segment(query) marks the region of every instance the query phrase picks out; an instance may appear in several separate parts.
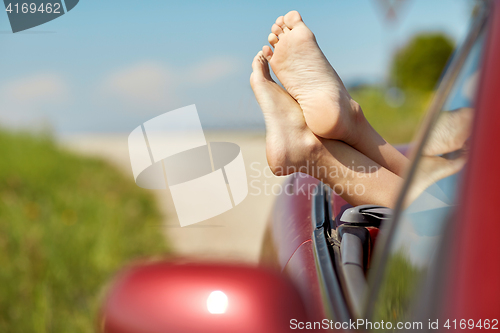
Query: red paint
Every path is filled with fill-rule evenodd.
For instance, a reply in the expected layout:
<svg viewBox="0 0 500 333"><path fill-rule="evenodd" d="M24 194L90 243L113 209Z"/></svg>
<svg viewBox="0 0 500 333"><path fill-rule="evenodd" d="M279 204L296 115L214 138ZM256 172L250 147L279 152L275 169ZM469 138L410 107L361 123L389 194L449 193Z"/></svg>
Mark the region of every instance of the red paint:
<svg viewBox="0 0 500 333"><path fill-rule="evenodd" d="M293 282L301 296L305 306L308 316L311 321L320 321L327 317L323 304L319 282L318 272L316 268L313 250L313 245L312 241L308 241L300 246L286 265L284 272Z"/></svg>
<svg viewBox="0 0 500 333"><path fill-rule="evenodd" d="M283 274L290 278L300 294L310 320L320 321L327 317L324 308L313 251L313 243L311 239L314 230L311 218L313 190L319 181L303 174L296 177L290 177L284 185L293 184L295 190L293 195L284 193L277 198L270 223L273 240Z"/></svg>
<svg viewBox="0 0 500 333"><path fill-rule="evenodd" d="M286 264L293 254L299 247L304 242L311 239L313 228L311 218L311 206L314 189L319 182L317 179L301 174L297 174L288 178L284 184L285 191L277 198L272 211L271 220L271 230L274 247L277 251L278 259L281 270Z"/></svg>
<svg viewBox="0 0 500 333"><path fill-rule="evenodd" d="M299 250L303 245L307 243L312 242L312 239L307 239L309 240L304 241L294 252L291 257L287 262L284 267L283 269L284 271L286 267L297 251L299 251Z"/></svg>
<svg viewBox="0 0 500 333"><path fill-rule="evenodd" d="M379 233L379 228L373 227L367 227L365 228L369 231L370 237L370 246L368 254L368 265L367 270L370 266L372 253L376 243L377 237Z"/></svg>
<svg viewBox="0 0 500 333"><path fill-rule="evenodd" d="M189 332L220 333L289 332L291 318L306 321L305 310L299 295L290 282L282 276L261 268L218 264L192 264L157 262L138 266L128 270L120 275L109 293L103 309L104 319L104 333L140 333ZM210 314L207 308L207 300L210 293L219 290L228 296L228 311L223 314Z"/></svg>
<svg viewBox="0 0 500 333"><path fill-rule="evenodd" d="M475 125L470 149L471 153L457 217L457 231L453 264L449 272L451 287L448 300L449 316L458 319L500 319L500 209L500 153L500 94L500 3L496 0L491 13L490 30L483 65L483 69L478 94Z"/></svg>

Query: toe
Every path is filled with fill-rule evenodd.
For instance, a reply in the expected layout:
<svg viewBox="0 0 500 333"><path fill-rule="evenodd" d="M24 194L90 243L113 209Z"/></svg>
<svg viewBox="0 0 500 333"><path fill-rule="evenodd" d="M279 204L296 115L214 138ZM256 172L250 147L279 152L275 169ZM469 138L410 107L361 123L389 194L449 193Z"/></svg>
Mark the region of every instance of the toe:
<svg viewBox="0 0 500 333"><path fill-rule="evenodd" d="M257 76L262 72L261 67L262 66L261 61L261 57L263 57L263 52L261 51L259 51L253 60L252 65L253 74L254 74Z"/></svg>
<svg viewBox="0 0 500 333"><path fill-rule="evenodd" d="M266 45L266 46L263 47L262 50L264 57L269 61L270 61L273 55L273 52L270 47Z"/></svg>
<svg viewBox="0 0 500 333"><path fill-rule="evenodd" d="M281 27L276 24L273 24L272 28L271 29L272 33L278 36L278 39L282 33L283 35L283 31Z"/></svg>
<svg viewBox="0 0 500 333"><path fill-rule="evenodd" d="M304 23L303 22L302 19L300 15L297 11L289 11L284 17L284 22L287 28L292 29L297 26Z"/></svg>
<svg viewBox="0 0 500 333"><path fill-rule="evenodd" d="M286 25L284 20L284 16L279 16L281 17L278 17L275 23L278 27L280 27L283 32L286 33L290 31L290 30Z"/></svg>
<svg viewBox="0 0 500 333"><path fill-rule="evenodd" d="M268 37L268 41L271 45L271 46L275 47L275 45L278 41L278 37L273 33L270 33Z"/></svg>
<svg viewBox="0 0 500 333"><path fill-rule="evenodd" d="M278 17L275 23L277 25L282 28L285 26L284 20L284 16L279 16L281 17Z"/></svg>
<svg viewBox="0 0 500 333"><path fill-rule="evenodd" d="M271 77L268 62L263 53L263 51L259 51L259 52L254 58L252 63L252 67L253 71L251 77L251 84L253 85L259 82L266 81L273 81Z"/></svg>

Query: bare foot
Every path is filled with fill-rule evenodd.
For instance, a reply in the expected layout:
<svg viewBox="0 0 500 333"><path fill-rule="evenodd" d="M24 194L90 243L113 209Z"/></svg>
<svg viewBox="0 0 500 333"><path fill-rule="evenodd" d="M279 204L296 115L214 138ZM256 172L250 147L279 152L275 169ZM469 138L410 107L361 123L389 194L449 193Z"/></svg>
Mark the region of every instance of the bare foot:
<svg viewBox="0 0 500 333"><path fill-rule="evenodd" d="M296 171L308 161L317 159L314 155L318 150L321 144L318 138L310 131L305 122L301 108L290 96L290 95L274 82L270 75L268 62L261 51L255 57L252 64L253 71L250 78L251 85L258 102L263 112L266 124L266 152L269 165L274 174L280 176L290 174Z"/></svg>
<svg viewBox="0 0 500 333"><path fill-rule="evenodd" d="M257 54L252 64L253 70L250 80L253 91L263 112L266 123L266 150L269 167L277 175L285 175L300 171L318 179L328 185L339 195L352 205L358 205L370 203L391 207L394 203L402 183L402 179L378 164L351 146L341 141L321 138L315 135L306 124L303 113L298 103L281 87L273 81L270 75L268 62L261 51ZM353 193L352 188L358 189Z"/></svg>
<svg viewBox="0 0 500 333"><path fill-rule="evenodd" d="M363 115L359 106L351 97L344 86L341 80L320 49L312 32L304 23L299 13L292 11L278 18L272 28L272 32L269 36L269 42L274 48L274 52L266 45L263 49L264 56L268 59L272 69L289 94L298 102L304 114L305 120L309 128L317 135L325 138L341 140L355 147L358 136L355 132L357 119Z"/></svg>

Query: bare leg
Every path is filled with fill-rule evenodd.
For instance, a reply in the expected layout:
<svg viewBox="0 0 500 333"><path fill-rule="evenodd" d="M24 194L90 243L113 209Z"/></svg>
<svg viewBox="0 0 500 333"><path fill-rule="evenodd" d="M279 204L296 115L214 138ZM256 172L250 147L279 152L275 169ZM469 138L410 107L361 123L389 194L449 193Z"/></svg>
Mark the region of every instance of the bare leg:
<svg viewBox="0 0 500 333"><path fill-rule="evenodd" d="M474 115L474 110L470 108L462 108L452 111L441 112L438 120L424 148L414 179L414 183L409 194L406 199L406 205L408 205L422 193L426 188L440 180L450 176L462 170L466 163L468 158L467 140L470 136L471 132L472 119Z"/></svg>
<svg viewBox="0 0 500 333"><path fill-rule="evenodd" d="M274 53L268 45L263 48L263 54L270 63L272 69L289 94L297 101L303 111L305 120L309 128L317 135L324 138L344 141L385 168L400 176L404 174L408 163L407 159L379 135L368 122L364 116L360 106L351 97L341 80L320 49L312 32L305 24L298 12L292 11L284 16L280 16L272 27L269 42L274 48Z"/></svg>
<svg viewBox="0 0 500 333"><path fill-rule="evenodd" d="M268 63L262 52L259 52L252 63L253 71L250 80L254 93L264 114L267 129L266 140L266 149L269 166L276 175L286 175L298 171L306 173L326 183L352 205L369 204L377 204L390 207L394 205L402 183L402 179L347 144L340 141L321 138L315 135L306 124L301 108L291 96L271 79Z"/></svg>
<svg viewBox="0 0 500 333"><path fill-rule="evenodd" d="M461 109L443 112L442 111L432 133L427 142L424 148L423 155L432 156L446 154L463 148L467 140L471 134L471 128L474 111L472 108L459 108Z"/></svg>

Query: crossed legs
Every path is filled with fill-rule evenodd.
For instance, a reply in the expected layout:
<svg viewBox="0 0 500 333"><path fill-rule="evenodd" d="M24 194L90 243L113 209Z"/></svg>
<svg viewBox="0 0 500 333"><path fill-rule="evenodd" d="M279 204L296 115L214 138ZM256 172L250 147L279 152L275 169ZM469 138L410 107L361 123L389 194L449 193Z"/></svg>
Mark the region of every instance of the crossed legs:
<svg viewBox="0 0 500 333"><path fill-rule="evenodd" d="M268 62L262 51L255 56L252 66L253 70L250 80L253 91L264 115L267 130L266 137L266 150L268 162L271 169L276 175L285 175L298 171L305 172L327 184L340 194L347 201L353 205L369 204L375 204L392 207L402 182L402 178L382 166L343 141L323 138L315 134L306 123L303 111L298 103L282 88L271 79ZM361 186L362 190L356 192L343 190L349 186L354 187Z"/></svg>

